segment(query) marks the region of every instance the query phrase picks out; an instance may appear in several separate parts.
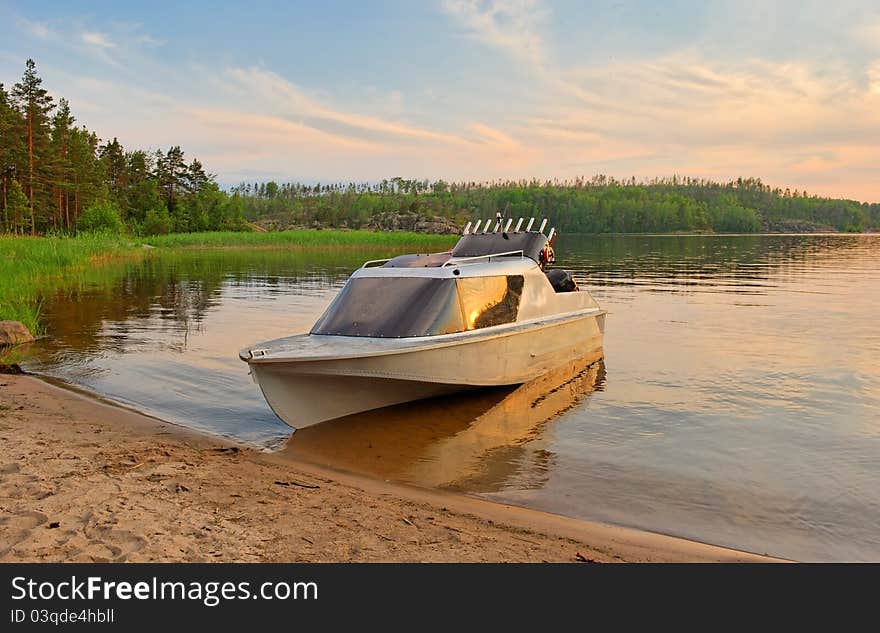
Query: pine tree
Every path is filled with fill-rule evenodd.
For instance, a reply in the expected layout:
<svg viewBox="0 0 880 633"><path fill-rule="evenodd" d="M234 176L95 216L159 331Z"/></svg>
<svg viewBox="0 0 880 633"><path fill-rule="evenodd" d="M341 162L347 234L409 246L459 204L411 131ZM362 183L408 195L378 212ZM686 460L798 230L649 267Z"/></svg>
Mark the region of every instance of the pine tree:
<svg viewBox="0 0 880 633"><path fill-rule="evenodd" d="M97 158L98 137L84 128L75 128L71 131L70 142L70 155L72 170L72 188L73 202L70 221L72 226L76 225L80 213L96 201L105 186L101 165Z"/></svg>
<svg viewBox="0 0 880 633"><path fill-rule="evenodd" d="M153 176L153 160L151 156L141 150L137 150L126 154L128 180L127 184L126 195L127 208L125 210L125 220L133 219L137 223L144 222L148 211L165 205L160 198L156 179Z"/></svg>
<svg viewBox="0 0 880 633"><path fill-rule="evenodd" d="M75 120L71 113L67 99L61 98L56 111L52 119L51 142L51 152L53 160L53 178L55 206L57 211L57 218L56 225L64 224L65 228L70 232L71 228L70 213L69 209L74 170L71 160L70 149L71 137Z"/></svg>
<svg viewBox="0 0 880 633"><path fill-rule="evenodd" d="M13 108L8 94L2 84L0 84L0 206L3 210L4 231L8 231L12 228L9 222L8 203L8 193L12 180L23 171L26 161L26 150L23 140L23 133L24 125L21 115Z"/></svg>
<svg viewBox="0 0 880 633"><path fill-rule="evenodd" d="M29 201L30 225L31 234L36 234L36 208L39 198L45 196L46 190L44 184L48 182L45 167L41 161L45 156L49 138L49 115L54 107L53 100L46 90L41 87L42 79L36 74L35 63L31 58L26 61L26 69L21 81L12 88L12 98L18 109L25 119L27 138L28 166L27 181L27 193Z"/></svg>
<svg viewBox="0 0 880 633"><path fill-rule="evenodd" d="M8 203L7 210L11 223L11 227L14 233L24 232L26 225L26 218L29 212L29 202L20 185L17 180L11 180L10 186L8 190L7 199Z"/></svg>
<svg viewBox="0 0 880 633"><path fill-rule="evenodd" d="M187 167L184 158L184 154L179 146L173 146L157 162L157 178L168 205L173 213L178 198L185 189Z"/></svg>
<svg viewBox="0 0 880 633"><path fill-rule="evenodd" d="M125 207L123 198L128 184L127 163L124 151L122 146L114 136L114 139L99 148L98 153L107 181L108 188L115 200L121 207Z"/></svg>
<svg viewBox="0 0 880 633"><path fill-rule="evenodd" d="M194 158L187 168L186 177L188 190L193 193L199 193L208 183L212 181L212 177L206 173L200 161Z"/></svg>

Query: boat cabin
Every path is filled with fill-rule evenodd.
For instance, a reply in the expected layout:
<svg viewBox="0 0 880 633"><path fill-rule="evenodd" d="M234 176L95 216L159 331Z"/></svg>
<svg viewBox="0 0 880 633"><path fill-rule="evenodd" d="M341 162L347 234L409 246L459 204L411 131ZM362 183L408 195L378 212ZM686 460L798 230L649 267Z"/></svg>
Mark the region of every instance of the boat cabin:
<svg viewBox="0 0 880 633"><path fill-rule="evenodd" d="M544 316L597 306L588 292L579 292L571 274L562 270L544 270L546 265L555 261L552 245L555 229L546 235L539 231L500 231L503 222L500 218L493 232L472 232L469 225L451 252L422 255L404 255L389 259L367 262L354 273L310 332L314 335L396 338L446 335L499 326L508 326Z"/></svg>

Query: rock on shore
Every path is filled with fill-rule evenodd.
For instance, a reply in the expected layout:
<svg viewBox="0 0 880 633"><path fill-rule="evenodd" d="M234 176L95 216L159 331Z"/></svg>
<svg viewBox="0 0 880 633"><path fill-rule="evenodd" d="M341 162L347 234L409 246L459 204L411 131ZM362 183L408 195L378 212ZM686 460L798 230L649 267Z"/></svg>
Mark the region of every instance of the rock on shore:
<svg viewBox="0 0 880 633"><path fill-rule="evenodd" d="M366 224L350 226L345 220L338 226L328 226L316 220L307 225L302 224L300 219L296 219L284 216L264 217L252 224L255 229L262 232L271 231L281 231L293 229L311 229L318 230L335 228L344 230L357 228L374 231L404 231L431 234L451 235L460 233L460 227L448 218L417 213L408 213L389 212L377 214L371 217Z"/></svg>
<svg viewBox="0 0 880 633"><path fill-rule="evenodd" d="M381 213L371 217L367 228L376 231L404 231L433 234L457 234L461 231L454 222L447 218L440 216L431 216L413 213Z"/></svg>
<svg viewBox="0 0 880 633"><path fill-rule="evenodd" d="M35 341L33 336L26 326L17 321L11 321L5 320L0 322L0 347Z"/></svg>

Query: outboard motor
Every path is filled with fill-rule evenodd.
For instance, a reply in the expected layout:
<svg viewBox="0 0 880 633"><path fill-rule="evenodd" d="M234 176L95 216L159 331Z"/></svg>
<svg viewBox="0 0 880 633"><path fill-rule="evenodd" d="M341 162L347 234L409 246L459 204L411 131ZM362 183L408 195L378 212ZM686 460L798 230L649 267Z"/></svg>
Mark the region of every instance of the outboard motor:
<svg viewBox="0 0 880 633"><path fill-rule="evenodd" d="M558 269L547 270L545 274L556 292L573 292L578 290L577 285L569 271Z"/></svg>

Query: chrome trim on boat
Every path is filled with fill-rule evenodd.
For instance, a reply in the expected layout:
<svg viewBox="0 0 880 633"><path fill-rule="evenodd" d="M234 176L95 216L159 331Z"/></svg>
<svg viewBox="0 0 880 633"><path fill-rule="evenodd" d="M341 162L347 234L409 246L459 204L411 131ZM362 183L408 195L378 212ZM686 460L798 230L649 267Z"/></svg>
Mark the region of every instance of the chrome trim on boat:
<svg viewBox="0 0 880 633"><path fill-rule="evenodd" d="M360 268L364 268L373 267L372 264L383 264L391 260L393 258L384 258L386 259L367 260Z"/></svg>
<svg viewBox="0 0 880 633"><path fill-rule="evenodd" d="M476 263L476 260L486 260L491 261L491 258L496 257L510 256L519 255L524 258L524 250L516 250L514 251L510 251L470 257L452 258L443 263L441 267L455 266L464 263Z"/></svg>

